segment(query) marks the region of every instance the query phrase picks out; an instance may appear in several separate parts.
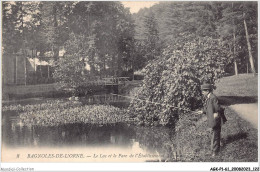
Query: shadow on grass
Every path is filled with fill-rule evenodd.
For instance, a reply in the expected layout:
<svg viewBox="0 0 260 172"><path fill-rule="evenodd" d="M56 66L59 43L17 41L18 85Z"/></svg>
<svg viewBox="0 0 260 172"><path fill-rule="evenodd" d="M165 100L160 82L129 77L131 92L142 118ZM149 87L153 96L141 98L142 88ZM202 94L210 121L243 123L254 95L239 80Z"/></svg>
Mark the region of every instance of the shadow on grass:
<svg viewBox="0 0 260 172"><path fill-rule="evenodd" d="M231 143L242 139L246 139L248 137L248 133L242 132L243 133L239 133L232 135L228 135L226 139L224 139L223 143L223 147L227 146L226 145Z"/></svg>
<svg viewBox="0 0 260 172"><path fill-rule="evenodd" d="M218 96L220 104L223 105L229 106L231 105L238 104L253 103L257 103L258 101L258 97L256 96L220 96L219 98Z"/></svg>

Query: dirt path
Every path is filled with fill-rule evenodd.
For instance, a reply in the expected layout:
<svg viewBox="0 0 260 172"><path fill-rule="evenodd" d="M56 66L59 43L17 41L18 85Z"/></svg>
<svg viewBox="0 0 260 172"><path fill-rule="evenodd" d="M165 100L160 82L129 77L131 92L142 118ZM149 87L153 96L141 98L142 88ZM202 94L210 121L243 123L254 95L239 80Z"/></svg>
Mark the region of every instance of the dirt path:
<svg viewBox="0 0 260 172"><path fill-rule="evenodd" d="M230 107L235 112L243 119L251 123L254 128L258 129L258 77L251 74L240 74L236 76L230 76L221 78L219 82L215 83L217 88L214 92L218 97L222 105Z"/></svg>
<svg viewBox="0 0 260 172"><path fill-rule="evenodd" d="M230 105L229 107L233 109L235 111L236 111L239 116L245 120L250 122L253 126L254 128L258 129L258 105L257 103L253 103L251 104L238 104Z"/></svg>

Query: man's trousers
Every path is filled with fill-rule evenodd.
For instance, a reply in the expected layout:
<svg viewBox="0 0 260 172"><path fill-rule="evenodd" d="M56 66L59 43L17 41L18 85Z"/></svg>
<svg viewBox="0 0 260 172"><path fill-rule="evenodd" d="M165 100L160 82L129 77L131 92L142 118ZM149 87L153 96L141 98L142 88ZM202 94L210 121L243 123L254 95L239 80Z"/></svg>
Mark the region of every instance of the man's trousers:
<svg viewBox="0 0 260 172"><path fill-rule="evenodd" d="M220 146L221 132L221 125L218 125L214 127L211 132L211 149L212 153L218 154L220 150Z"/></svg>

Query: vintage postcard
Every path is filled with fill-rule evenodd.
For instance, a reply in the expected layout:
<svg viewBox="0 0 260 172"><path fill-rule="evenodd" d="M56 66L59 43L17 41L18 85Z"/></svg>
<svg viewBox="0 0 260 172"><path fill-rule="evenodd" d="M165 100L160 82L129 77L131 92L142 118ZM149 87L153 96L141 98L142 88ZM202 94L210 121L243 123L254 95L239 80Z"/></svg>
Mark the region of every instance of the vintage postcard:
<svg viewBox="0 0 260 172"><path fill-rule="evenodd" d="M26 171L59 170L45 165L35 167L36 163L55 163L64 171L72 169L60 163L96 163L93 170L109 170L101 168L98 163L140 163L133 168L128 164L119 170L139 170L139 165L151 165L146 170L153 170L191 171L195 169L205 171L259 171L258 154L258 7L258 1L115 1L1 1L2 24L1 57L2 90L1 107L1 171ZM195 163L210 162L201 167ZM13 163L26 163L18 166L12 166ZM90 170L87 166L77 170ZM184 167L183 162L191 164Z"/></svg>

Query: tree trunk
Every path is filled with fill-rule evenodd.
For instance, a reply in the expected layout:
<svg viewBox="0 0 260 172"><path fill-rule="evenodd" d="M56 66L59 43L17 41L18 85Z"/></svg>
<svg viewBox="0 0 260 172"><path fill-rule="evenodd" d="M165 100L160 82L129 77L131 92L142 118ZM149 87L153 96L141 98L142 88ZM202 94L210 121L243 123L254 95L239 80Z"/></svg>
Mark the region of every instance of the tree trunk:
<svg viewBox="0 0 260 172"><path fill-rule="evenodd" d="M15 84L17 85L18 84L17 81L18 67L17 68L18 64L17 54L15 57Z"/></svg>
<svg viewBox="0 0 260 172"><path fill-rule="evenodd" d="M253 61L251 46L248 33L247 26L245 18L244 19L244 24L246 36L247 43L249 56L249 60L251 68L253 74L256 75L256 73L254 65L254 59Z"/></svg>
<svg viewBox="0 0 260 172"><path fill-rule="evenodd" d="M233 30L233 46L234 50L233 48L234 61L234 65L235 75L238 75L237 61L236 54L236 39L235 30Z"/></svg>
<svg viewBox="0 0 260 172"><path fill-rule="evenodd" d="M37 68L36 63L36 57L34 57L34 72L36 73Z"/></svg>
<svg viewBox="0 0 260 172"><path fill-rule="evenodd" d="M25 81L25 85L27 85L27 68L26 61L26 57L24 57L24 69Z"/></svg>
<svg viewBox="0 0 260 172"><path fill-rule="evenodd" d="M135 73L134 68L134 60L135 56L134 52L134 48L133 48L131 53L132 59L132 73L133 71L132 76L133 77L132 79L134 82L134 71Z"/></svg>
<svg viewBox="0 0 260 172"><path fill-rule="evenodd" d="M59 47L57 43L57 35L56 37L58 27L57 14L57 6L58 2L56 2L53 7L53 14L54 26L54 30L55 36L53 46L54 46L53 49L53 54L55 58L56 61L59 56Z"/></svg>
<svg viewBox="0 0 260 172"><path fill-rule="evenodd" d="M49 78L49 74L50 76L49 71L49 65L47 65L47 68L48 74L47 78Z"/></svg>
<svg viewBox="0 0 260 172"><path fill-rule="evenodd" d="M249 73L248 66L248 60L247 63L247 75Z"/></svg>
<svg viewBox="0 0 260 172"><path fill-rule="evenodd" d="M103 59L104 57L103 62L103 70L102 75L103 77L107 77L106 74L106 58L105 60L106 56L104 54Z"/></svg>
<svg viewBox="0 0 260 172"><path fill-rule="evenodd" d="M42 65L40 65L40 76L42 79Z"/></svg>
<svg viewBox="0 0 260 172"><path fill-rule="evenodd" d="M27 85L27 80L26 82L27 78L27 74L26 63L26 57L25 57L27 53L24 52L26 51L25 48L24 41L25 43L24 27L23 13L24 14L22 7L23 9L23 2L21 2L21 10L20 8L21 12L21 18L22 34L22 41L23 39L22 46L22 53L24 60L24 85Z"/></svg>
<svg viewBox="0 0 260 172"><path fill-rule="evenodd" d="M237 61L235 59L234 64L235 75L239 75L238 74Z"/></svg>
<svg viewBox="0 0 260 172"><path fill-rule="evenodd" d="M236 33L234 19L233 20L233 27L234 25L233 30L233 50L234 64L235 75L238 75L237 61L236 52ZM232 12L233 10L233 1L232 3Z"/></svg>

